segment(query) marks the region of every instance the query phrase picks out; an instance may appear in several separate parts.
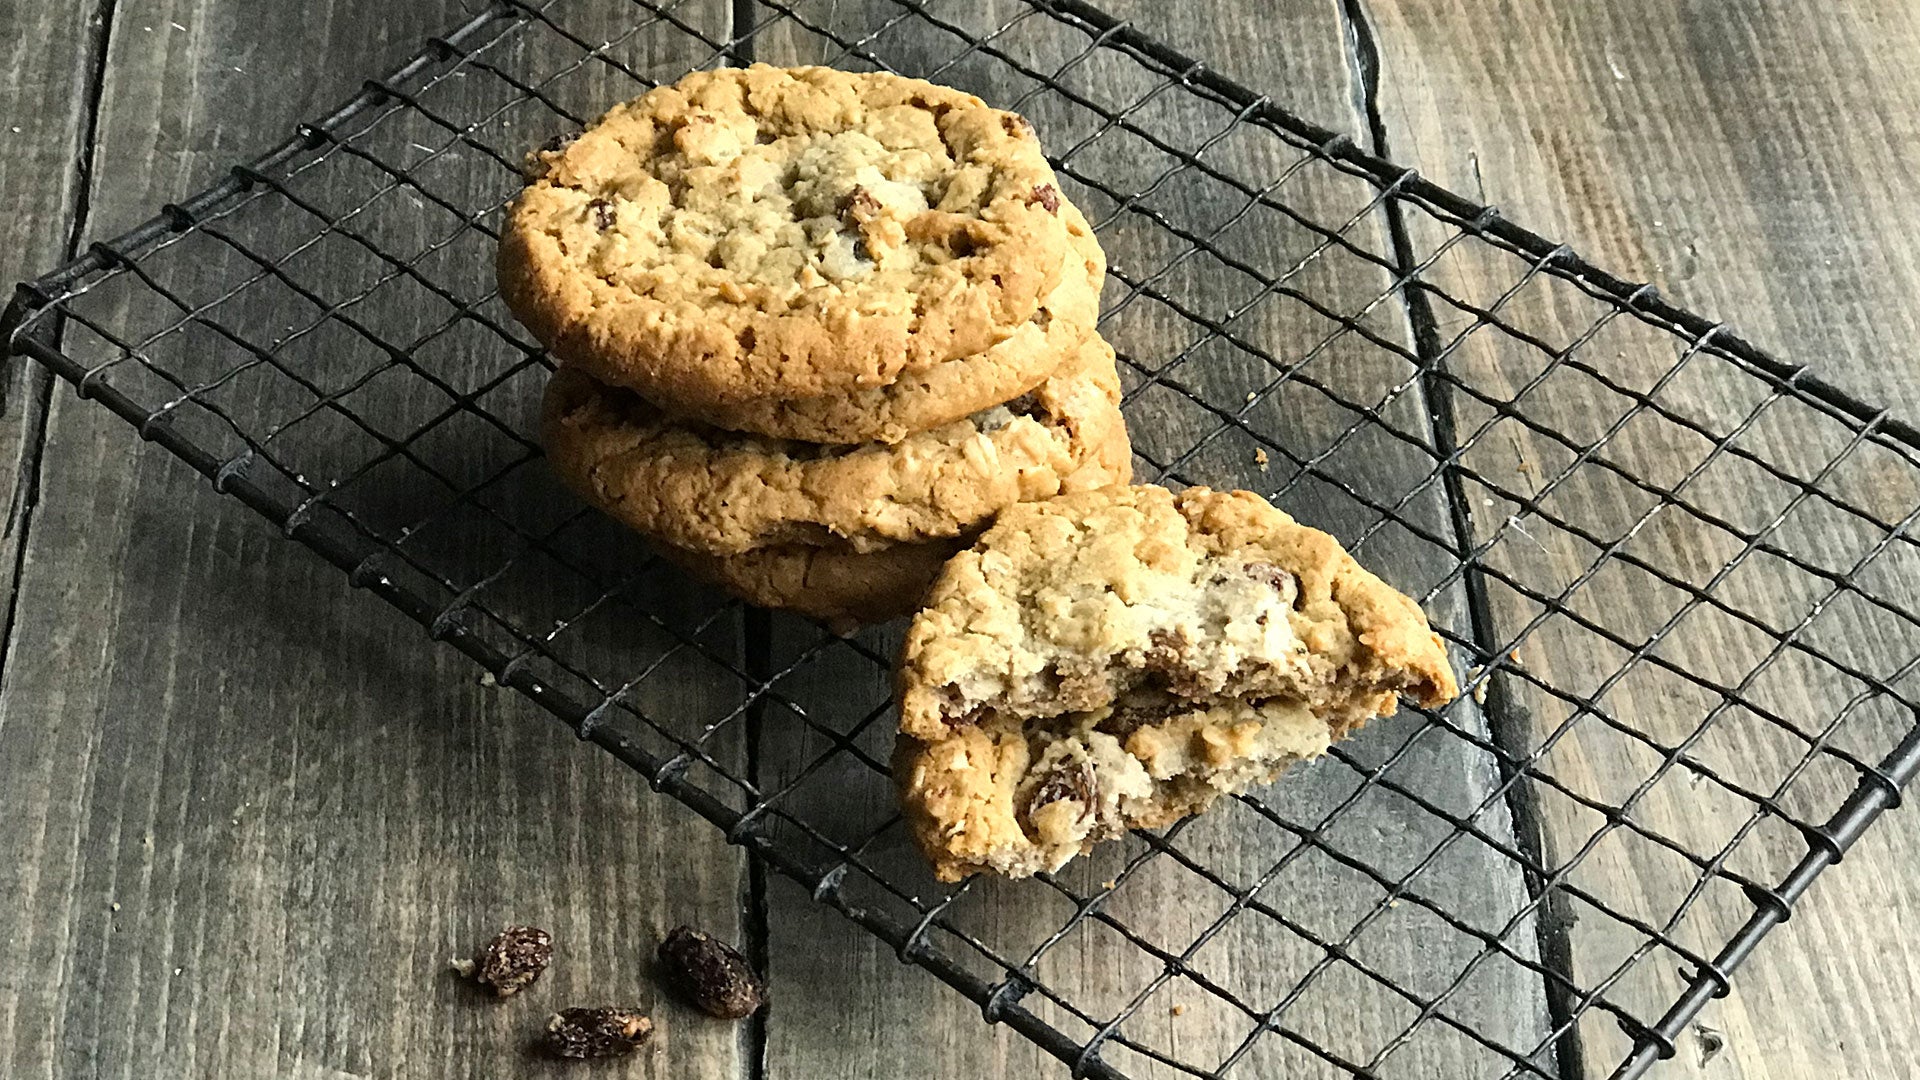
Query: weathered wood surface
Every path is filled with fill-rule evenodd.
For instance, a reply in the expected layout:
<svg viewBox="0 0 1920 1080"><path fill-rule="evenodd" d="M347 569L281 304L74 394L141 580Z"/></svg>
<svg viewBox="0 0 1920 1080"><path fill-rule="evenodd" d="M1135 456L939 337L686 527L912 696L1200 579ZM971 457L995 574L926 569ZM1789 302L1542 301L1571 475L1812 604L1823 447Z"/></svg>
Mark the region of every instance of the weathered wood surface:
<svg viewBox="0 0 1920 1080"><path fill-rule="evenodd" d="M25 898L0 946L0 1065L8 1075L493 1075L537 1069L517 1051L548 1006L618 989L652 1005L643 952L652 932L687 918L754 940L764 919L777 1003L760 1030L702 1023L668 1007L661 1049L635 1070L674 1076L1050 1075L1050 1059L777 878L760 909L738 852L602 754L568 743L536 709L476 682L474 669L274 534L112 418L61 390L54 403L0 696L0 894ZM1913 216L1914 16L1889 2L1851 23L1812 5L1509 4L1498 12L1436 1L1370 7L1384 62L1379 108L1394 154L1461 191L1477 192L1625 274L1652 279L1759 340L1913 414L1913 248L1891 223ZM474 5L317 3L294 15L247 0L121 1L111 33L89 236L110 235L316 112ZM1701 1069L1698 1039L1673 1069L1711 1077L1900 1076L1920 970L1900 931L1918 925L1911 832L1900 814L1876 829L1744 970L1734 996L1707 1014L1728 1045ZM0 106L0 185L31 209L6 223L10 278L51 264L64 246L85 116L86 11L1 12L19 80ZM1114 10L1324 125L1364 135L1367 119L1339 3L1302 0L1275 11L1117 4ZM763 784L805 777L783 804L845 836L885 821L884 788L847 756L805 772L830 743L773 704L762 708L756 759ZM540 1000L473 1002L439 971L446 957L509 918L544 918L570 951ZM1155 944L1178 951L1223 908L1226 896L1162 858L1119 888L1106 910ZM1281 453L1262 471L1246 438L1230 432L1179 473L1190 480L1280 489L1296 514L1353 538L1369 516L1319 478L1295 483ZM1196 968L1267 1006L1317 954L1274 923L1247 914L1195 958ZM1094 1013L1115 1011L1158 964L1098 927L1052 950L1038 971ZM1332 975L1287 1014L1292 1029L1362 1061L1394 1029L1380 989ZM1127 1034L1182 1057L1223 1057L1249 1023L1178 983L1151 998ZM1355 945L1355 956L1430 993L1461 959L1458 943L1405 900ZM1371 908L1379 887L1310 855L1261 894L1315 932L1337 937ZM782 682L782 696L841 729L885 699L874 666L831 646ZM1233 882L1251 881L1291 846L1291 837L1238 810L1186 831L1176 843ZM977 888L952 910L971 931L1031 947L1072 909L1045 889ZM1429 870L1419 890L1456 911L1478 900L1493 925L1525 894L1482 853ZM1513 967L1476 981L1452 1006L1515 1041L1539 1025L1539 987ZM1586 726L1549 765L1579 790L1618 798L1649 766ZM1388 837L1335 828L1328 842L1386 860L1424 853L1446 830L1382 794L1346 820L1392 822ZM1732 807L1667 783L1649 795L1638 820L1695 844L1725 834ZM1388 775L1455 810L1471 806L1488 775L1459 754L1415 753ZM1180 322L1142 297L1118 311L1109 330L1132 360L1158 365L1187 345ZM1212 342L1175 379L1228 412L1260 367ZM1211 426L1191 405L1151 389L1133 404L1142 448L1153 456ZM1461 1038L1402 1048L1381 1075L1479 1075L1488 1055ZM1363 442L1326 468L1364 491L1416 478L1401 446ZM1112 135L1077 155L1090 175L1117 183L1155 176L1154 152ZM1190 171L1143 203L1205 233L1225 210ZM1257 217L1215 243L1258 267L1300 254L1300 237ZM1235 335L1282 352L1314 328L1299 312L1268 302L1234 320ZM1174 251L1125 212L1106 235L1122 274L1152 272ZM1388 528L1362 554L1411 587L1433 580L1433 553ZM1280 811L1299 818L1355 786L1350 770L1326 762L1275 796ZM1601 851L1591 865L1671 904L1675 868L1641 854ZM872 42L877 53L931 70L953 41L907 21ZM1542 634L1517 661L1565 686L1605 675ZM1271 179L1284 159L1273 146L1237 135L1207 151L1223 168ZM1352 301L1373 271L1327 259L1301 270L1303 291ZM1756 734L1709 759L1744 776L1777 773L1786 744ZM1336 344L1317 370L1338 391L1377 387L1390 372ZM1608 704L1649 723L1647 700L1679 701L1673 723L1699 713L1698 697L1664 685L1617 689ZM1072 54L1032 26L1012 28L999 46L1049 72ZM1203 141L1226 117L1148 104L1138 122ZM1744 914L1739 898L1709 893L1683 931L1698 946ZM1240 1074L1335 1075L1323 1062L1276 1046L1244 1061ZM14 372L0 434L33 461L37 426ZM1562 580L1588 556L1572 546L1503 564L1530 582ZM730 690L689 678L648 705L724 713ZM822 60L819 40L776 27L757 42L762 59ZM1026 92L973 56L944 76L997 98ZM1565 854L1595 823L1544 804L1547 852ZM1824 720L1837 684L1773 689L1768 700ZM1586 920L1569 935L1577 974L1607 958L1603 920ZM1051 139L1098 125L1042 96L1027 104ZM801 4L814 21L855 27L892 4ZM1130 88L1126 68L1097 61L1071 78L1096 97ZM1724 595L1773 616L1806 601L1738 581ZM1142 849L1132 843L1065 876L1090 892ZM1354 193L1310 180L1283 197L1331 214ZM1582 1027L1586 1072L1605 1076L1619 1035ZM1415 729L1406 721L1369 732L1354 754L1377 761ZM1500 386L1502 353L1473 346L1456 368ZM776 664L821 641L814 631L775 622ZM903 874L912 863L896 831L875 842L873 860ZM1516 485L1547 458L1521 442L1498 480ZM1654 440L1629 460L1648 470L1692 462ZM1595 618L1644 631L1646 615L1610 596ZM1391 301L1368 313L1368 327L1403 340L1403 313ZM1688 400L1708 410L1746 401L1708 379ZM1902 661L1898 638L1846 654L1868 666ZM722 29L727 3L682 5L680 18ZM1484 289L1493 271L1469 262L1437 281ZM1177 298L1205 283L1192 266L1157 284ZM1761 836L1758 866L1796 851L1788 837ZM1281 404L1286 420L1331 415L1310 396ZM1637 551L1652 560L1686 552L1685 534ZM1800 524L1781 543L1818 549L1821 526ZM1289 434L1282 447L1311 449L1338 426ZM1568 310L1523 307L1540 326L1565 327ZM857 741L884 760L884 716ZM1442 592L1435 613L1464 630L1456 596ZM1002 21L959 7L935 13L974 26ZM1407 396L1395 424L1418 431L1422 409ZM1839 789L1836 774L1815 777L1816 805ZM1355 234L1378 250L1380 222L1363 218ZM1900 489L1868 505L1897 514ZM1027 999L1073 1034L1087 1029ZM1407 512L1438 523L1431 499ZM1150 1076L1137 1055L1108 1058Z"/></svg>
<svg viewBox="0 0 1920 1080"><path fill-rule="evenodd" d="M13 283L59 263L67 253L80 185L79 168L89 111L89 76L99 68L91 56L93 19L89 5L10 5L0 10L0 64L13 75L0 116L0 191L7 191L14 208L0 223L0 308L10 300ZM0 594L9 610L20 543L31 516L42 424L51 376L40 366L14 362L0 373L0 504L6 507L0 538Z"/></svg>
<svg viewBox="0 0 1920 1080"><path fill-rule="evenodd" d="M1920 23L1907 3L1860 4L1843 13L1821 4L1512 3L1496 7L1439 1L1366 4L1383 59L1379 105L1394 155L1442 183L1489 203L1631 280L1648 281L1757 342L1910 419L1920 404L1914 296L1920 277L1910 233L1920 199L1914 119L1920 76ZM1765 945L1683 1041L1672 1074L1719 1077L1898 1076L1920 1055L1910 1022L1920 981L1920 889L1912 815L1896 814L1877 827ZM1686 736L1718 703L1680 673L1700 672L1811 731L1831 722L1863 685L1791 650L1767 674L1747 680L1772 643L1734 617L1702 608L1659 651L1677 670L1636 672L1605 695L1604 708L1671 744ZM1612 539L1645 514L1648 523L1625 551L1702 586L1741 546L1727 533L1584 467L1543 508ZM1624 899L1618 910L1664 924L1692 883L1692 866L1616 830L1569 879ZM1753 807L1679 767L1642 797L1633 819L1705 856L1726 845ZM1660 758L1586 717L1542 764L1579 793L1615 805L1655 771ZM1884 678L1915 655L1913 628L1843 594L1795 639ZM1691 755L1720 774L1769 793L1807 747L1739 707L1722 714ZM1570 607L1635 643L1682 608L1682 593L1618 562L1569 599ZM1764 555L1711 590L1714 598L1785 631L1798 626L1831 587ZM1598 687L1627 652L1556 619L1520 648L1519 666L1570 689ZM1556 594L1593 560L1595 548L1537 520L1506 536L1488 559L1531 586ZM1748 465L1721 459L1684 487L1689 503L1755 531L1789 503L1783 488ZM1465 458L1487 481L1532 497L1571 459L1570 450L1505 424ZM1740 444L1811 476L1844 448L1840 432L1793 405L1772 405ZM1760 404L1754 383L1709 359L1660 391L1661 401L1723 433ZM1781 548L1837 572L1866 555L1878 532L1813 503L1802 507L1770 537ZM1551 381L1522 404L1531 418L1584 442L1625 412L1627 401L1582 377ZM1643 416L1606 452L1620 464L1673 485L1710 451L1706 440ZM1911 475L1883 451L1865 450L1848 459L1827 481L1883 520L1898 521L1920 500ZM1597 335L1582 355L1626 384L1645 389L1679 358L1671 344L1623 322ZM1456 371L1505 399L1540 368L1537 354L1479 331L1451 359ZM1576 981L1592 986L1641 935L1587 909L1568 935ZM1673 931L1683 945L1710 953L1753 909L1735 887L1713 886ZM1518 296L1507 314L1518 325L1565 344L1595 317L1592 306L1538 289ZM1832 742L1875 761L1912 721L1906 710L1884 701L1853 713ZM1764 824L1735 851L1728 866L1771 883L1806 849L1790 829ZM1601 816L1555 795L1540 802L1549 861L1567 860L1603 828ZM1825 760L1797 780L1783 805L1813 823L1830 814L1854 782L1853 771ZM1438 265L1433 279L1463 295L1489 299L1516 278L1512 261L1466 257ZM1522 736L1537 745L1572 710L1515 681L1504 699ZM1617 998L1640 1014L1680 987L1671 953L1659 951L1634 973ZM1896 546L1862 575L1869 589L1910 608L1915 600L1909 553ZM1626 1039L1608 1020L1581 1025L1586 1076L1607 1076ZM1539 607L1500 585L1490 591L1500 630L1515 633ZM1490 492L1476 519L1478 538L1490 537L1519 506ZM1472 320L1442 309L1440 333L1449 338ZM1462 409L1462 435L1488 418L1483 404ZM1416 245L1430 251L1442 234L1416 221Z"/></svg>
<svg viewBox="0 0 1920 1080"><path fill-rule="evenodd" d="M341 577L99 409L63 388L55 393L0 706L0 892L12 913L0 942L0 1073L10 1077L149 1076L475 1076L571 1074L527 1053L551 1008L621 998L659 1009L660 1037L631 1075L737 1078L748 1069L739 1030L660 1003L647 969L656 935L680 919L739 934L745 872L739 852L606 755L572 740L518 695L483 685L469 660L429 643L415 625L345 589ZM296 5L238 1L118 4L99 118L91 236L113 235L347 96L365 75L397 62L474 5L343 2ZM539 991L500 1004L481 999L447 975L447 963L511 920L551 929L561 956ZM85 49L56 23L17 47L66 81ZM64 177L49 167L36 191L9 160L9 196L56 220ZM696 713L726 704L724 686L687 678L658 706ZM685 16L725 31L725 3L685 5ZM42 103L31 96L0 109L14 124ZM31 161L66 157L58 129ZM31 258L49 264L59 246L52 227ZM322 287L340 261L306 266ZM737 742L713 747L738 767Z"/></svg>

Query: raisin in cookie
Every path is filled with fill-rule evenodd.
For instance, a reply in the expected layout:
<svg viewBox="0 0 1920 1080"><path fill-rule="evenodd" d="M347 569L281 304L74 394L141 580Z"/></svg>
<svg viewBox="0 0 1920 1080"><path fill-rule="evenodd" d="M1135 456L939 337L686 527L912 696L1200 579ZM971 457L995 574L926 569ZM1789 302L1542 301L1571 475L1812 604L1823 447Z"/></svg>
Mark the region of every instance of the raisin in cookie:
<svg viewBox="0 0 1920 1080"><path fill-rule="evenodd" d="M535 155L534 177L509 210L497 261L502 294L516 315L561 361L672 407L695 407L771 397L811 396L890 383L903 371L985 351L1026 323L1056 286L1069 243L1057 187L1029 123L963 92L890 74L758 66L697 72L612 110L570 145Z"/></svg>
<svg viewBox="0 0 1920 1080"><path fill-rule="evenodd" d="M1076 208L1063 201L1060 213L1069 230L1073 245L1059 283L1028 323L983 352L908 371L885 386L807 398L769 399L694 410L689 414L720 428L821 443L897 442L916 432L946 424L1033 390L1095 331L1106 260L1089 224Z"/></svg>
<svg viewBox="0 0 1920 1080"><path fill-rule="evenodd" d="M1111 349L1096 337L1085 343L1073 364L1024 397L892 445L831 446L766 439L679 422L629 391L608 387L567 368L555 373L547 392L544 427L547 452L556 472L586 500L629 526L671 545L722 556L793 543L861 551L976 532L995 512L1012 503L1124 482L1130 470L1130 448L1118 404L1120 392Z"/></svg>
<svg viewBox="0 0 1920 1080"><path fill-rule="evenodd" d="M1016 875L1054 868L1097 841L1194 813L1222 794L1265 780L1395 706L1398 695L1436 706L1458 693L1443 646L1414 602L1359 566L1330 535L1300 525L1253 493L1136 486L1081 493L1007 509L974 547L950 560L907 635L900 674L901 731L896 774L912 831L942 877L952 879L980 869Z"/></svg>
<svg viewBox="0 0 1920 1080"><path fill-rule="evenodd" d="M967 544L966 538L896 545L866 553L796 545L765 548L736 555L720 556L660 545L662 555L700 579L706 580L757 606L785 610L835 622L878 623L909 614L918 608L946 560Z"/></svg>

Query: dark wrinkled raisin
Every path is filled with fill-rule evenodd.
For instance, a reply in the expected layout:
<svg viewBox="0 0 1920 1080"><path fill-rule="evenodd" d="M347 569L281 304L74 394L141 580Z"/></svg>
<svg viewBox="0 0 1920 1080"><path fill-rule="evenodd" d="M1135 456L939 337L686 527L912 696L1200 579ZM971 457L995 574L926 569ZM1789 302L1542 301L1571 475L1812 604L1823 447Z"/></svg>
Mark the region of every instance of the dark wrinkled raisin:
<svg viewBox="0 0 1920 1080"><path fill-rule="evenodd" d="M717 1018L740 1019L750 1015L762 1007L766 999L766 984L738 951L708 934L683 925L669 933L658 948L658 959L663 973L669 982L701 1010Z"/></svg>
<svg viewBox="0 0 1920 1080"><path fill-rule="evenodd" d="M1002 115L1001 121L1004 129L1008 134L1017 137L1031 137L1034 133L1034 127L1026 118L1017 114L1006 113Z"/></svg>
<svg viewBox="0 0 1920 1080"><path fill-rule="evenodd" d="M1026 816L1030 820L1034 812L1046 805L1068 799L1078 801L1082 807L1079 819L1084 820L1094 813L1095 778L1091 763L1083 760L1072 766L1054 771L1042 780L1027 797Z"/></svg>
<svg viewBox="0 0 1920 1080"><path fill-rule="evenodd" d="M549 965L552 955L551 936L543 930L527 926L509 926L496 935L475 957L472 963L472 977L481 984L492 988L496 995L503 997L512 995L537 979Z"/></svg>
<svg viewBox="0 0 1920 1080"><path fill-rule="evenodd" d="M1057 214L1061 203L1057 189L1051 184L1035 185L1026 201L1029 205L1037 203L1050 214Z"/></svg>
<svg viewBox="0 0 1920 1080"><path fill-rule="evenodd" d="M565 132L552 136L541 145L540 152L547 153L557 153L571 145L578 137L577 133Z"/></svg>
<svg viewBox="0 0 1920 1080"><path fill-rule="evenodd" d="M1269 563L1257 562L1245 564L1244 570L1247 575L1257 581L1263 582L1278 590L1283 590L1292 581L1292 575L1276 565Z"/></svg>
<svg viewBox="0 0 1920 1080"><path fill-rule="evenodd" d="M595 198L588 203L595 227L601 232L605 232L612 228L616 222L616 215L615 210L611 202L605 199Z"/></svg>
<svg viewBox="0 0 1920 1080"><path fill-rule="evenodd" d="M635 1007L569 1007L549 1017L546 1041L547 1050L556 1057L572 1059L603 1058L631 1053L646 1041L652 1030L652 1021Z"/></svg>

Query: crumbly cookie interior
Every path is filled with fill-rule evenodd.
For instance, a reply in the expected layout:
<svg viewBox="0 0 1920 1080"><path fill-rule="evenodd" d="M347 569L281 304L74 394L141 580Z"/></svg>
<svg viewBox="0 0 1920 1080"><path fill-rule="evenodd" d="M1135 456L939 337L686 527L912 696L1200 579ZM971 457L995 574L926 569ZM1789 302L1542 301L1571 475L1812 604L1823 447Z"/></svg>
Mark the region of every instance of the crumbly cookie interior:
<svg viewBox="0 0 1920 1080"><path fill-rule="evenodd" d="M1024 725L1031 765L1013 792L1013 813L1029 845L986 855L992 869L1002 873L1054 868L1094 843L1119 836L1136 827L1154 827L1205 808L1219 796L1270 780L1291 764L1323 754L1332 739L1328 726L1300 704L1271 701L1254 704L1235 700L1197 707L1167 694L1134 693L1121 705Z"/></svg>
<svg viewBox="0 0 1920 1080"><path fill-rule="evenodd" d="M1379 712L1400 685L1396 678L1369 679L1341 669L1341 657L1310 648L1309 641L1345 638L1317 627L1315 614L1300 609L1298 580L1283 567L1230 554L1196 555L1144 567L1124 578L1056 572L1024 583L1018 593L982 599L973 627L1004 647L981 655L985 662L954 672L942 691L942 717L953 727L995 719L1042 720L1124 705L1129 696L1155 695L1194 707L1247 707L1248 702L1306 707L1341 734Z"/></svg>

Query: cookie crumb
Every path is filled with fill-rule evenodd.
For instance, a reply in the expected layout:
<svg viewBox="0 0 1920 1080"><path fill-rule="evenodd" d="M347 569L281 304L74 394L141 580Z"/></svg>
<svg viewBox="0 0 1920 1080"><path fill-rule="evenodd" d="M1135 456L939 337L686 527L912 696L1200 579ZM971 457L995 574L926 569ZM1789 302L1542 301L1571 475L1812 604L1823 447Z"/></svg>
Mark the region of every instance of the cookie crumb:
<svg viewBox="0 0 1920 1080"><path fill-rule="evenodd" d="M473 978L478 969L477 963L469 958L455 958L449 961L449 966L459 977L469 979Z"/></svg>
<svg viewBox="0 0 1920 1080"><path fill-rule="evenodd" d="M552 938L545 930L529 926L509 926L500 931L464 968L456 961L456 970L491 988L498 997L510 996L537 980L550 964L552 956Z"/></svg>
<svg viewBox="0 0 1920 1080"><path fill-rule="evenodd" d="M1111 891L1117 887L1116 881L1113 879L1108 879L1102 883L1102 890Z"/></svg>
<svg viewBox="0 0 1920 1080"><path fill-rule="evenodd" d="M1183 1004L1172 1004L1169 1009L1170 1016L1178 1017L1184 1015L1187 1010L1187 1006Z"/></svg>
<svg viewBox="0 0 1920 1080"><path fill-rule="evenodd" d="M750 1015L765 1005L766 984L741 953L710 935L683 925L670 932L658 947L658 959L666 979L704 1012L721 1019L739 1019Z"/></svg>
<svg viewBox="0 0 1920 1080"><path fill-rule="evenodd" d="M632 1052L646 1041L653 1028L652 1021L635 1007L570 1007L550 1016L547 1027L546 1047L553 1056L568 1059L588 1059L618 1056Z"/></svg>
<svg viewBox="0 0 1920 1080"><path fill-rule="evenodd" d="M1263 448L1256 448L1254 452L1254 462L1263 472L1268 470L1269 463L1269 458L1266 452Z"/></svg>
<svg viewBox="0 0 1920 1080"><path fill-rule="evenodd" d="M121 904L116 901L109 903L110 911L117 912L121 910Z"/></svg>

